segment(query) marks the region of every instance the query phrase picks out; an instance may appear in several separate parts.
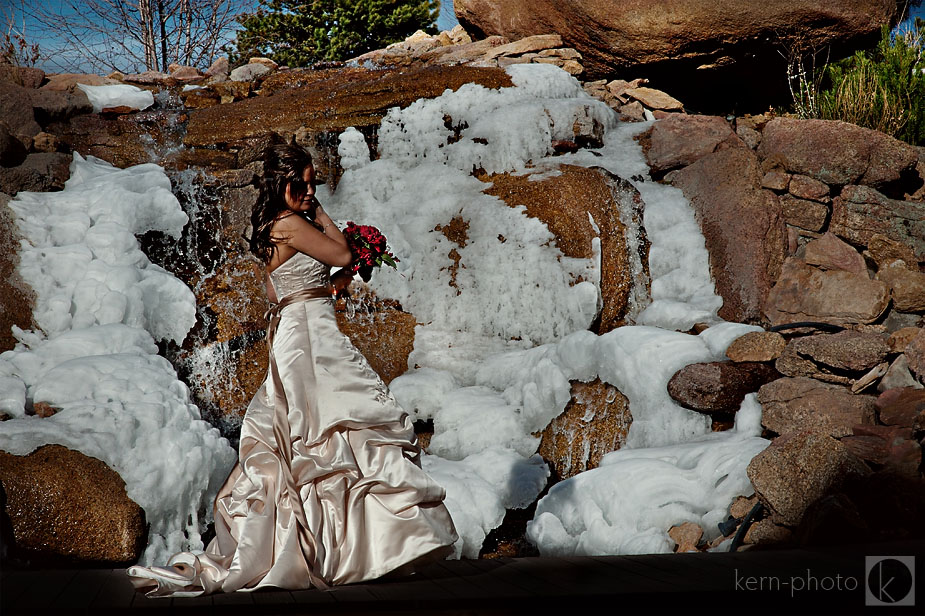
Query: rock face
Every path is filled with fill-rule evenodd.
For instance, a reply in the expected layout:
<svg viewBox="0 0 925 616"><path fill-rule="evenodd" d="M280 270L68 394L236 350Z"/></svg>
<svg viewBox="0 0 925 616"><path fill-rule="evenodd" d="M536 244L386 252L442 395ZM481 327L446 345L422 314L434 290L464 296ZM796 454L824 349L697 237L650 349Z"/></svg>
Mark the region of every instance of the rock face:
<svg viewBox="0 0 925 616"><path fill-rule="evenodd" d="M803 431L785 439L779 439L754 458L748 466L747 473L759 498L772 513L772 521L788 525L797 525L810 505L836 489L851 475L865 475L871 471L837 440L827 435L813 431Z"/></svg>
<svg viewBox="0 0 925 616"><path fill-rule="evenodd" d="M762 385L780 377L778 373L771 365L755 362L708 362L688 365L677 372L668 382L668 392L671 397L684 407L704 413L736 413L746 394L757 391Z"/></svg>
<svg viewBox="0 0 925 616"><path fill-rule="evenodd" d="M82 561L114 563L131 563L137 561L146 542L147 529L143 510L126 496L125 484L118 475L101 461L58 445L47 445L26 456L14 456L0 451L0 477L6 496L6 513L9 517L16 549L44 555L54 555Z"/></svg>
<svg viewBox="0 0 925 616"><path fill-rule="evenodd" d="M854 244L865 245L873 240L876 235L881 235L912 248L917 260L925 262L925 218L922 214L922 203L892 200L872 188L861 186L847 186L833 202L830 230Z"/></svg>
<svg viewBox="0 0 925 616"><path fill-rule="evenodd" d="M703 232L709 254L711 273L716 285L716 291L725 301L718 315L729 321L757 323L762 321L761 307L779 273L784 258L786 232L780 207L774 195L761 189L758 159L751 150L744 148L729 148L712 153L679 171L672 181L691 202Z"/></svg>
<svg viewBox="0 0 925 616"><path fill-rule="evenodd" d="M753 91L756 99L764 98L767 107L767 93L782 94L786 87L784 62L777 51L803 45L805 49L853 49L878 38L881 25L897 19L897 4L892 0L874 0L766 2L741 2L734 0L668 0L656 3L640 0L588 0L564 3L553 0L455 0L456 17L466 30L480 38L496 34L511 39L553 32L561 34L564 44L581 52L589 78L605 77L614 73L636 73L677 85L682 100L690 104L709 95L742 97L744 91ZM722 91L704 92L718 86Z"/></svg>
<svg viewBox="0 0 925 616"><path fill-rule="evenodd" d="M625 442L632 419L627 398L613 386L596 379L590 383L572 382L571 392L572 398L563 412L548 425L542 433L538 453L549 462L558 477L564 479L598 466L602 457L607 453L620 449Z"/></svg>
<svg viewBox="0 0 925 616"><path fill-rule="evenodd" d="M648 278L647 256L647 241L641 224L642 200L637 190L629 183L599 168L587 168L563 165L559 176L532 182L527 175L499 174L485 177L485 181L493 184L483 192L499 197L510 206L525 206L527 215L542 220L556 237L556 244L567 257L593 258L592 240L599 235L601 244L601 292L603 303L600 315L593 329L599 333L605 333L624 323L637 298L634 293L645 292ZM635 228L627 229L620 220L620 210L633 212ZM636 246L639 259L634 261L630 246ZM599 233L590 225L589 214L599 229Z"/></svg>

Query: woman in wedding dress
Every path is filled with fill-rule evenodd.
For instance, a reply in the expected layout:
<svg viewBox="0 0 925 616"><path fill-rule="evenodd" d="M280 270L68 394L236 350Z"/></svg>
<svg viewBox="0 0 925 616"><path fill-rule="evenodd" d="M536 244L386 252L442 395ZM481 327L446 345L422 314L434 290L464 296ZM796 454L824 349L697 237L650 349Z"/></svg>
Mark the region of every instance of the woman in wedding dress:
<svg viewBox="0 0 925 616"><path fill-rule="evenodd" d="M393 572L410 571L416 563L448 556L458 535L443 502L445 491L420 469L418 447L410 419L360 353L337 327L332 298L334 286L345 287L351 277L342 270L331 281L330 268L347 266L352 258L345 238L315 198L313 165L309 154L297 145L282 145L266 149L260 199L254 209L251 250L266 263L268 293L272 307L268 314L269 375L250 403L243 421L238 462L216 498L214 512L216 536L203 554L181 553L171 557L166 567L130 567L127 572L136 588L152 596L185 596L269 587L300 589L365 581Z"/></svg>

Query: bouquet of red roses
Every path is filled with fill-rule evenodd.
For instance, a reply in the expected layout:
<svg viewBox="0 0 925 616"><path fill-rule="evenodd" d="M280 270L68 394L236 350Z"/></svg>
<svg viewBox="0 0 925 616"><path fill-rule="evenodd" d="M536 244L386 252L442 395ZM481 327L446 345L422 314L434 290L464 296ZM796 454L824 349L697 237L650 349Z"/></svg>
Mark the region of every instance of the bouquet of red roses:
<svg viewBox="0 0 925 616"><path fill-rule="evenodd" d="M354 259L348 267L354 273L359 273L362 279L367 282L371 279L372 268L380 267L384 264L395 267L398 260L387 248L387 241L385 237L376 227L367 225L357 225L353 222L348 222L343 232Z"/></svg>

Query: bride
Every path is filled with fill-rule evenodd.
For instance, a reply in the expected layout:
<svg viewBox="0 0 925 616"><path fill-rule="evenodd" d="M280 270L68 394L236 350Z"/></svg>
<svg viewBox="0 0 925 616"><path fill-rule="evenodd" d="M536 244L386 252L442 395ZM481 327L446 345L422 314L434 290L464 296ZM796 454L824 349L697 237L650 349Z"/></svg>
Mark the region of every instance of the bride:
<svg viewBox="0 0 925 616"><path fill-rule="evenodd" d="M204 552L175 554L165 567L129 567L128 574L136 588L152 596L185 596L269 587L300 589L371 580L391 572L410 571L417 562L448 556L458 535L443 502L445 491L419 468L419 451L410 420L384 384L336 324L332 293L350 282L346 267L331 278L329 268L348 266L352 258L346 239L315 198L315 171L309 153L296 145L277 145L266 149L259 201L253 209L250 248L266 265L266 287L272 306L268 314L269 375L249 405L242 427L238 462L218 494L214 506L216 536Z"/></svg>

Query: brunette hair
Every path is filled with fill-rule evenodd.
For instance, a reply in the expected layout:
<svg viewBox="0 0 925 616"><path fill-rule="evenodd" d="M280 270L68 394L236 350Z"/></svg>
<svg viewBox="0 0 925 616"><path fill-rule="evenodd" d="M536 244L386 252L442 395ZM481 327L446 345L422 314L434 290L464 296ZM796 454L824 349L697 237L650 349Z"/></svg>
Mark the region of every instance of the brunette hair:
<svg viewBox="0 0 925 616"><path fill-rule="evenodd" d="M251 214L252 236L248 238L250 251L265 263L269 262L275 250L274 239L271 234L271 230L280 213L288 209L285 196L287 186L292 185L290 192L303 195L307 188L303 180L303 173L306 168L313 164L311 154L303 148L293 143L268 146L263 153L264 171L258 182L259 195Z"/></svg>

